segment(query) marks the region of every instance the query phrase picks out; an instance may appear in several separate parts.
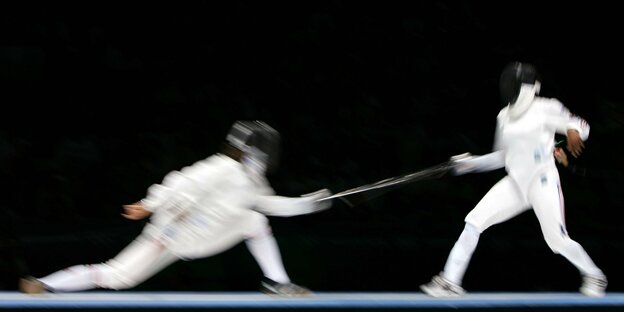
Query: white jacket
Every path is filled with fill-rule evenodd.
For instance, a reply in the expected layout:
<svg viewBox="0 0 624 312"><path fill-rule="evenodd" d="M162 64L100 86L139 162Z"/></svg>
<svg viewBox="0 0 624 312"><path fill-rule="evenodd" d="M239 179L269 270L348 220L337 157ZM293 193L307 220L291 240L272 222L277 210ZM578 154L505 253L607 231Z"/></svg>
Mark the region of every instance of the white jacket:
<svg viewBox="0 0 624 312"><path fill-rule="evenodd" d="M551 169L556 169L555 161L553 153L555 144L554 139L556 133L565 135L568 129L574 129L578 131L582 140L587 140L590 128L585 120L573 114L559 101L555 99L536 97L527 112L517 119L513 119L508 116L508 107L502 108L497 117L497 123L493 153L475 157L468 157L458 161L458 172L463 173L474 171L487 171L504 167L511 178L517 183L524 195L531 183L539 174Z"/></svg>
<svg viewBox="0 0 624 312"><path fill-rule="evenodd" d="M329 207L330 203L323 201L317 204L316 199L327 195L327 190L314 196L294 197L275 196L273 190L264 178L259 179L248 173L242 164L222 154L216 154L178 171L173 171L164 178L161 184L155 184L149 187L146 198L142 200L143 206L153 214L143 233L159 240L175 254L183 258L194 258L203 256L203 246L210 247L211 242L216 241L236 228L248 226L253 218L257 218L260 212L267 215L288 216L315 212Z"/></svg>

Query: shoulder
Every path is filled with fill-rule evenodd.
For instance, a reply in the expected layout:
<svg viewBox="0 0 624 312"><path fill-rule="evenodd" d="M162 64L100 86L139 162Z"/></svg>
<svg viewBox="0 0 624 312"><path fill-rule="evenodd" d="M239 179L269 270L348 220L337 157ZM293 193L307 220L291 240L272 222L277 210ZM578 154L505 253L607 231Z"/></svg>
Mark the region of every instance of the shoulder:
<svg viewBox="0 0 624 312"><path fill-rule="evenodd" d="M551 113L560 113L564 110L566 110L566 109L562 102L555 98L536 97L534 101L534 105L539 108L543 111Z"/></svg>
<svg viewBox="0 0 624 312"><path fill-rule="evenodd" d="M205 165L209 166L213 166L217 168L221 168L223 170L229 170L227 171L233 170L237 171L239 170L243 170L243 167L241 163L235 160L230 157L223 154L216 154L212 156L205 159Z"/></svg>
<svg viewBox="0 0 624 312"><path fill-rule="evenodd" d="M499 120L503 119L507 116L508 112L508 106L506 106L500 110L497 116L497 120Z"/></svg>
<svg viewBox="0 0 624 312"><path fill-rule="evenodd" d="M210 172L214 179L220 181L223 187L243 187L247 187L253 183L248 176L242 164L228 156L221 154L217 154L204 160L205 161L204 168L205 172Z"/></svg>
<svg viewBox="0 0 624 312"><path fill-rule="evenodd" d="M194 173L202 174L213 173L217 175L223 174L227 174L229 172L236 171L242 166L238 162L224 155L220 154L214 154L204 159L197 161L192 165L183 169L182 172L185 174L196 174Z"/></svg>

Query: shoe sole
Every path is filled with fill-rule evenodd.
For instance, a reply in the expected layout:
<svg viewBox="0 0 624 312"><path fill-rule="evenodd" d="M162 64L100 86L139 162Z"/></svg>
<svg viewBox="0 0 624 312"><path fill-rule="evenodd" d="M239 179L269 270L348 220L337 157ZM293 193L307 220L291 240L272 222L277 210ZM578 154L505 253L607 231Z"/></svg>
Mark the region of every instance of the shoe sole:
<svg viewBox="0 0 624 312"><path fill-rule="evenodd" d="M448 298L461 297L463 294L454 293L445 291L443 292L438 291L431 288L426 285L421 285L420 288L426 295L436 298Z"/></svg>

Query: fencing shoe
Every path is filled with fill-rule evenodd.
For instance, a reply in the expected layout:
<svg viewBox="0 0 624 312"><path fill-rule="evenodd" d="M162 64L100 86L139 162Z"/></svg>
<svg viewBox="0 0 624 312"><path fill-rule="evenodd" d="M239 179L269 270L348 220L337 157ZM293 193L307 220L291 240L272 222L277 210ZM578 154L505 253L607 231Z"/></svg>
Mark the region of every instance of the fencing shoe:
<svg viewBox="0 0 624 312"><path fill-rule="evenodd" d="M20 292L28 294L38 294L45 293L46 291L45 285L41 282L35 278L28 276L30 277L25 277L20 279L18 284L18 288Z"/></svg>
<svg viewBox="0 0 624 312"><path fill-rule="evenodd" d="M265 277L262 281L260 290L264 293L270 295L289 297L309 296L313 293L308 289L290 282L286 283L279 283Z"/></svg>
<svg viewBox="0 0 624 312"><path fill-rule="evenodd" d="M448 280L440 275L435 275L429 283L420 286L421 290L426 294L433 297L457 297L461 296L465 294L465 290L459 285L453 283Z"/></svg>
<svg viewBox="0 0 624 312"><path fill-rule="evenodd" d="M582 285L580 289L580 292L585 295L591 297L602 297L605 295L605 291L607 286L607 280L606 276L602 275L583 275L582 280L583 280Z"/></svg>

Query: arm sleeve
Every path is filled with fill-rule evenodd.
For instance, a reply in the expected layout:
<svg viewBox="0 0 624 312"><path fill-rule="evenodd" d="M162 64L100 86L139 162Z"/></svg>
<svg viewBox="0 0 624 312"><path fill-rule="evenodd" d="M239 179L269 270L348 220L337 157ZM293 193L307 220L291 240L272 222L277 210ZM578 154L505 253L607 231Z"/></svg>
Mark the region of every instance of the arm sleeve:
<svg viewBox="0 0 624 312"><path fill-rule="evenodd" d="M502 168L505 166L505 156L503 151L497 151L483 155L464 157L455 161L455 166L452 172L456 175L460 175L472 172L481 172L490 171Z"/></svg>
<svg viewBox="0 0 624 312"><path fill-rule="evenodd" d="M589 135L590 127L586 120L577 115L570 112L568 108L564 106L561 102L555 99L551 99L547 102L546 111L549 116L549 122L556 132L560 134L566 135L568 129L573 129L577 131L583 141L587 140Z"/></svg>
<svg viewBox="0 0 624 312"><path fill-rule="evenodd" d="M578 131L582 140L584 141L588 139L590 127L588 123L582 118L576 115L572 114L571 115L570 120L568 124L568 129L573 129Z"/></svg>
<svg viewBox="0 0 624 312"><path fill-rule="evenodd" d="M213 181L212 176L216 173L215 169L201 162L197 162L191 166L185 168L179 171L173 171L166 175L162 183L153 185L148 188L147 195L142 201L146 210L153 212L157 211L164 207L168 207L172 204L183 201L199 197L202 192L211 187L210 181Z"/></svg>
<svg viewBox="0 0 624 312"><path fill-rule="evenodd" d="M331 192L325 189L323 189L316 192L298 197L287 197L274 195L268 196L259 196L256 201L255 210L266 215L273 216L281 216L286 217L314 213L328 208L332 205L330 200L319 201L318 199L330 196Z"/></svg>
<svg viewBox="0 0 624 312"><path fill-rule="evenodd" d="M168 203L172 198L176 192L176 188L183 183L183 177L179 171L173 171L166 175L161 184L153 184L148 188L146 197L141 201L145 209L151 212L155 212Z"/></svg>

